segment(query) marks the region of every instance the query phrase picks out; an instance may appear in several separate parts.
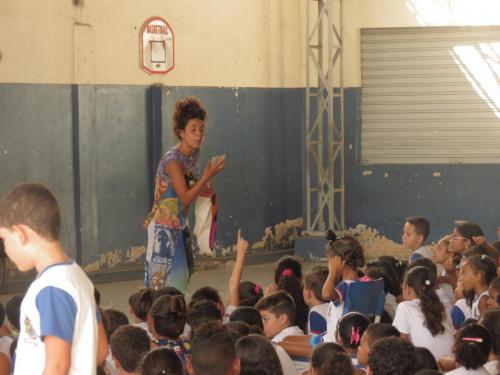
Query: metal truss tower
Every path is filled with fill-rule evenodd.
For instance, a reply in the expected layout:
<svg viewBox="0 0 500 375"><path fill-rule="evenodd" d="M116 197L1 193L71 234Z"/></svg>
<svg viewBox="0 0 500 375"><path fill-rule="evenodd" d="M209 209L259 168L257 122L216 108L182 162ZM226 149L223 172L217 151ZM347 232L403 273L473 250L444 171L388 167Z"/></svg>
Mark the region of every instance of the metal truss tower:
<svg viewBox="0 0 500 375"><path fill-rule="evenodd" d="M344 192L344 120L343 111L344 105L342 71L342 0L306 0L306 13L306 125L306 234L315 235L330 228L336 231L344 229L345 225Z"/></svg>

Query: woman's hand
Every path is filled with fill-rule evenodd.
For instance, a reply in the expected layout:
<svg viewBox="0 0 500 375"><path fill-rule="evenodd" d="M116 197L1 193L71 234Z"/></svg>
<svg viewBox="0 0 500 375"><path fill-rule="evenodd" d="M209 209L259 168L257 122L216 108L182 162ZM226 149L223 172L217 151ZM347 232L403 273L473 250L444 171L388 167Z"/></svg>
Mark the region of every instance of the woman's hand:
<svg viewBox="0 0 500 375"><path fill-rule="evenodd" d="M224 169L225 163L225 159L224 159L219 162L213 164L211 160L208 160L208 161L203 174L203 178L207 180L207 181L214 177L217 174Z"/></svg>

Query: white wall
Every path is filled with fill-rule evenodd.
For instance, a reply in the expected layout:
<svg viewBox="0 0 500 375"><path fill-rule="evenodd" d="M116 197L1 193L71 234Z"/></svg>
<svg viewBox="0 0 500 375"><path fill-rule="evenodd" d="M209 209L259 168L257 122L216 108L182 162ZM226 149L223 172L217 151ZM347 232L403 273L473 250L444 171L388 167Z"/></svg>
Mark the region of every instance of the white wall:
<svg viewBox="0 0 500 375"><path fill-rule="evenodd" d="M496 25L500 25L500 0L343 0L343 19L344 59L343 63L344 73L344 87L361 87L360 34L361 28L436 26Z"/></svg>
<svg viewBox="0 0 500 375"><path fill-rule="evenodd" d="M82 6L73 6L70 0L49 0L43 1L17 0L0 2L0 82L119 84L142 84L161 83L167 85L193 86L300 87L303 82L302 62L303 58L303 24L300 0L84 0ZM175 36L175 69L165 76L151 76L139 69L139 31L144 21L153 16L161 16L171 25Z"/></svg>

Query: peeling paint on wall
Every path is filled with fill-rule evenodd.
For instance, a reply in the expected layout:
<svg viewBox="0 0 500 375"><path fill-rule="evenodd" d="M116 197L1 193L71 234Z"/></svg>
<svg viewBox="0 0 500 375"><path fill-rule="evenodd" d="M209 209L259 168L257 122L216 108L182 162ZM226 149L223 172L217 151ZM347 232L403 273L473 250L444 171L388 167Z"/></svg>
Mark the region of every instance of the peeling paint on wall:
<svg viewBox="0 0 500 375"><path fill-rule="evenodd" d="M264 251L286 249L292 248L295 240L301 233L303 222L303 218L296 218L287 220L270 227L265 228L262 240L255 243L251 246L252 250ZM102 253L97 261L84 266L84 270L90 273L130 266L138 266L142 264L146 250L144 246L138 246L125 250L120 250L116 249ZM200 256L197 247L193 249L195 257L198 261L195 266L199 269L209 269L223 267L224 261L218 258L234 254L235 250L234 245L225 246L216 240L213 257L207 256Z"/></svg>
<svg viewBox="0 0 500 375"><path fill-rule="evenodd" d="M289 219L272 227L267 227L264 232L264 235L261 240L252 245L252 249L264 249L269 250L284 249L293 247L294 242L297 237L300 236L303 224L303 218L298 218L294 219Z"/></svg>
<svg viewBox="0 0 500 375"><path fill-rule="evenodd" d="M354 228L350 228L343 233L350 234L360 241L365 251L365 255L367 259L374 259L383 255L390 255L402 260L408 260L411 255L412 251L380 234L377 230L369 227L363 224L359 224Z"/></svg>
<svg viewBox="0 0 500 375"><path fill-rule="evenodd" d="M370 170L366 170L362 172L362 175L365 176L370 176L374 173Z"/></svg>
<svg viewBox="0 0 500 375"><path fill-rule="evenodd" d="M143 256L146 250L144 246L138 246L125 250L112 250L101 254L97 261L84 266L84 270L87 272L96 272L101 271L105 269L111 269L127 264L142 264L143 260Z"/></svg>

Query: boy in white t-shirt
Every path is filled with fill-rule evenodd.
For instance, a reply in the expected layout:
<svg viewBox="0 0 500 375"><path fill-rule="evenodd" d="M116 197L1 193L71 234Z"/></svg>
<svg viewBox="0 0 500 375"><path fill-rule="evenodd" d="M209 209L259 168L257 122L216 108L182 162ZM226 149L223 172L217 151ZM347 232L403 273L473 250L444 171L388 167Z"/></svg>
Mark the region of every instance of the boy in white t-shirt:
<svg viewBox="0 0 500 375"><path fill-rule="evenodd" d="M265 336L269 338L274 343L282 342L287 336L299 336L304 334L302 330L297 326L295 325L295 305L292 297L287 293L283 291L278 291L270 294L260 300L255 307L260 313L262 317Z"/></svg>
<svg viewBox="0 0 500 375"><path fill-rule="evenodd" d="M406 218L403 233L402 239L404 247L410 248L413 252L409 260L410 265L415 260L422 257L431 259L432 253L428 246L424 245L430 231L430 226L429 222L426 218L418 216Z"/></svg>
<svg viewBox="0 0 500 375"><path fill-rule="evenodd" d="M37 269L37 277L30 286L22 302L20 320L21 326L16 354L14 374L18 375L33 374L74 374L78 373L95 374L97 365L105 360L107 353L107 342L104 330L96 309L93 286L81 268L72 261L64 251L59 241L61 224L60 209L54 196L45 186L37 184L24 184L17 187L0 199L0 237L4 242L6 254L21 272Z"/></svg>
<svg viewBox="0 0 500 375"><path fill-rule="evenodd" d="M310 308L308 316L308 334L321 335L325 333L327 329L327 316L329 307L329 303L324 301L322 297L322 292L323 286L328 276L328 268L323 266L316 266L305 276L304 283L303 296L305 302Z"/></svg>

